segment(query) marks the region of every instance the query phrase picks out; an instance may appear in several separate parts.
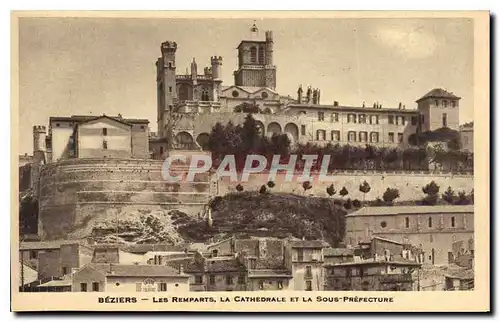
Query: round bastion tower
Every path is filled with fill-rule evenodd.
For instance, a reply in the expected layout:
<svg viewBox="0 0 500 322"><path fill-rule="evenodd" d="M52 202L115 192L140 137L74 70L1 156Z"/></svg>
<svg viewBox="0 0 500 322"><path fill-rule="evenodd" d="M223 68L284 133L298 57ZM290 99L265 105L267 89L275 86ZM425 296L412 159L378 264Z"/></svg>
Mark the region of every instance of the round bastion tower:
<svg viewBox="0 0 500 322"><path fill-rule="evenodd" d="M213 87L213 101L219 101L219 98L221 90L222 81L221 74L221 70L222 62L223 60L221 56L215 56L211 57L211 64L212 78L214 82Z"/></svg>
<svg viewBox="0 0 500 322"><path fill-rule="evenodd" d="M44 126L36 125L34 126L33 127L33 154L36 154L36 152L45 152L46 150L46 127Z"/></svg>

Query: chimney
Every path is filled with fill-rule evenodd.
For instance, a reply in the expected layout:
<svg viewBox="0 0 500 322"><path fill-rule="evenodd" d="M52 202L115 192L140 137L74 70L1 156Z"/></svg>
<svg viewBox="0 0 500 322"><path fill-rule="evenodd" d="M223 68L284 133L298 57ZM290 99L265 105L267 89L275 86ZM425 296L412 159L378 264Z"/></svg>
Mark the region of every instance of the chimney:
<svg viewBox="0 0 500 322"><path fill-rule="evenodd" d="M334 106L339 106L339 102L338 101L334 101Z"/></svg>

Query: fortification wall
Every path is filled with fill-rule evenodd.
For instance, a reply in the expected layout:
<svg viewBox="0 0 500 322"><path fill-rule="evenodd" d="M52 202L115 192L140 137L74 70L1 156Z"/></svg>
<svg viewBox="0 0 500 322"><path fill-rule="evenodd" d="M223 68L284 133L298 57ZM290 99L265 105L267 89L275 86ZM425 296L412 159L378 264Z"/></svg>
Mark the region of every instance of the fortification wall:
<svg viewBox="0 0 500 322"><path fill-rule="evenodd" d="M474 187L473 175L454 175L450 173L403 172L372 172L354 171L350 172L339 172L328 174L334 178L331 182L319 182L317 173L311 176L315 179L311 181L312 188L306 192L306 195L312 195L320 197L329 197L325 190L332 182L337 192L333 197L339 197L339 191L345 186L349 193L345 198L347 198L363 200L363 194L358 190L361 183L366 180L372 189L365 196L366 200L373 200L380 196L380 199L387 188L398 188L401 196L397 201L416 200L426 196L421 189L433 180L440 186L440 193L443 193L450 185L455 192L464 191L468 194ZM274 180L275 186L270 190L277 192L303 194L302 182L298 182L299 174L294 176L292 181L285 181L285 173L278 173ZM269 173L259 173L257 174L251 174L248 181L239 183L243 186L245 191L258 191L262 185L267 183L269 179ZM223 195L229 192L235 192L238 182L231 182L228 177L223 177L218 179L218 195Z"/></svg>
<svg viewBox="0 0 500 322"><path fill-rule="evenodd" d="M39 213L39 227L38 232L43 239L71 238L71 232L98 217L106 217L111 208L115 215L132 212L166 214L172 210L179 210L196 217L208 201L211 194L210 173L199 174L195 176L195 182L190 183L180 182L166 182L161 175L163 162L155 160L123 159L74 159L49 164L43 167L40 174ZM180 166L176 171L188 171Z"/></svg>

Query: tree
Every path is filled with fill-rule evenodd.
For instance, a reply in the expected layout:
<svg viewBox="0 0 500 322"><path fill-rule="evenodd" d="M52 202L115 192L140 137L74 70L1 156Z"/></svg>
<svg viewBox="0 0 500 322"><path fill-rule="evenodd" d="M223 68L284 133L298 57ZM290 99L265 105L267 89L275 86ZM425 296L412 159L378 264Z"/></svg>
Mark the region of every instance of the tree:
<svg viewBox="0 0 500 322"><path fill-rule="evenodd" d="M447 203L452 204L454 203L455 197L455 193L452 189L450 185L447 190L442 195L442 199L446 201Z"/></svg>
<svg viewBox="0 0 500 322"><path fill-rule="evenodd" d="M394 200L400 197L400 194L398 189L395 189L387 188L382 197L385 203L392 205Z"/></svg>
<svg viewBox="0 0 500 322"><path fill-rule="evenodd" d="M262 185L259 190L260 195L261 194L263 194L267 193L267 190L266 185Z"/></svg>
<svg viewBox="0 0 500 322"><path fill-rule="evenodd" d="M363 201L365 201L366 192L367 194L371 189L371 188L367 181L365 180L359 187L360 192L364 193L363 194Z"/></svg>
<svg viewBox="0 0 500 322"><path fill-rule="evenodd" d="M457 205L466 205L470 203L470 200L468 199L466 194L465 191L460 191L458 194L458 198L456 202L454 203Z"/></svg>
<svg viewBox="0 0 500 322"><path fill-rule="evenodd" d="M361 206L361 202L357 199L353 200L353 203L352 203L355 208L360 208Z"/></svg>
<svg viewBox="0 0 500 322"><path fill-rule="evenodd" d="M326 190L327 194L331 197L336 194L336 191L332 183L331 185L326 188Z"/></svg>
<svg viewBox="0 0 500 322"><path fill-rule="evenodd" d="M434 205L436 204L439 197L439 186L433 181L432 181L424 187L422 188L423 192L427 195L422 201L423 204L428 205Z"/></svg>
<svg viewBox="0 0 500 322"><path fill-rule="evenodd" d="M339 193L342 197L346 197L344 196L348 195L348 191L344 186Z"/></svg>
<svg viewBox="0 0 500 322"><path fill-rule="evenodd" d="M238 192L242 192L244 189L242 185L240 184L239 183L236 187L236 189Z"/></svg>
<svg viewBox="0 0 500 322"><path fill-rule="evenodd" d="M269 181L267 184L267 187L272 188L276 185L275 184L273 181Z"/></svg>
<svg viewBox="0 0 500 322"><path fill-rule="evenodd" d="M344 208L348 210L352 208L353 205L351 200L349 197L344 204Z"/></svg>
<svg viewBox="0 0 500 322"><path fill-rule="evenodd" d="M302 186L304 190L304 195L306 191L312 188L312 186L310 182L311 181L304 181L302 185Z"/></svg>

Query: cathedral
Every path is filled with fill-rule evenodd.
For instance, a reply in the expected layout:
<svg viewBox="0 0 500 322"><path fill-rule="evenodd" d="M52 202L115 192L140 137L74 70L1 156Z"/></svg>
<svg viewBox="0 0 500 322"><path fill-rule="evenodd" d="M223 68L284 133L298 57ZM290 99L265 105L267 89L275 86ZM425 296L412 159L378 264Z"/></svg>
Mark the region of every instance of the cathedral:
<svg viewBox="0 0 500 322"><path fill-rule="evenodd" d="M173 41L167 41L161 44L161 56L157 61L157 116L158 132L153 134L150 139L150 151L155 159L163 158L166 151L170 149L206 149L210 131L217 121L224 125L231 121L235 124L241 124L248 113L252 113L261 129L261 134L269 136L284 133L289 136L292 144L309 142L317 145L334 144L369 145L394 147L407 145L409 136L420 131L433 131L443 127L459 131L459 96L440 88L433 89L416 101L417 108L408 109L400 103L398 107L386 108L378 104L357 106L345 106L335 102L331 104L321 104L321 90L308 86L304 88L300 84L295 97L280 95L276 90L277 74L273 59L274 41L272 31L265 31L264 36L260 36L259 30L255 24L251 27L249 39L243 39L237 48L238 54L238 67L234 73L234 85L225 86L220 77L224 59L219 56L210 57L210 66L203 67L203 74L198 74L198 64L193 57L190 73L178 74L175 61L178 45Z"/></svg>

